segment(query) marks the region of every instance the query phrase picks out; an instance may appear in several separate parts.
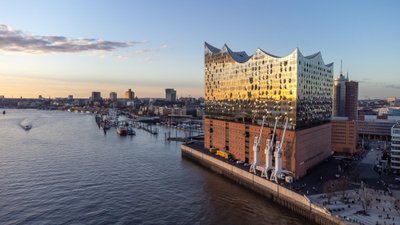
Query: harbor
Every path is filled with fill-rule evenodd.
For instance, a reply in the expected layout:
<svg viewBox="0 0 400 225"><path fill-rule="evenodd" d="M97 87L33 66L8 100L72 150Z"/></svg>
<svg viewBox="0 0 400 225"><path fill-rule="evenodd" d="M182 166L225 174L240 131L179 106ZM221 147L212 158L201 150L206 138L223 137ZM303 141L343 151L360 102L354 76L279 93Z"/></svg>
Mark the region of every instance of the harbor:
<svg viewBox="0 0 400 225"><path fill-rule="evenodd" d="M7 115L0 117L2 126L8 129L0 129L2 140L0 144L0 155L2 176L0 176L0 224L24 224L28 223L43 224L50 220L53 224L96 224L100 221L106 224L228 224L236 225L245 224L268 224L271 220L278 224L300 225L309 223L302 217L289 212L285 209L215 174L191 162L181 158L180 142L164 141L164 133L171 132L184 137L184 131L172 127L157 125L160 134L154 135L135 127L136 136L120 137L112 126L105 136L103 130L99 129L93 114L86 114L55 111L7 109ZM19 125L20 121L32 123L32 129L26 133Z"/></svg>
<svg viewBox="0 0 400 225"><path fill-rule="evenodd" d="M105 135L110 128L115 128L117 133L120 135L125 136L125 134L132 135L136 135L135 129L140 129L152 135L159 135L159 127L165 127L168 131L164 132L164 140L166 141L187 142L195 140L202 140L204 137L203 129L202 128L202 124L198 122L194 123L190 119L186 119L184 122L174 125L172 125L177 123L171 123L171 118L161 122L159 117L140 117L132 118L128 116L122 114L117 110L111 110L111 109L106 112L99 112L94 114L94 117L99 129L103 129Z"/></svg>

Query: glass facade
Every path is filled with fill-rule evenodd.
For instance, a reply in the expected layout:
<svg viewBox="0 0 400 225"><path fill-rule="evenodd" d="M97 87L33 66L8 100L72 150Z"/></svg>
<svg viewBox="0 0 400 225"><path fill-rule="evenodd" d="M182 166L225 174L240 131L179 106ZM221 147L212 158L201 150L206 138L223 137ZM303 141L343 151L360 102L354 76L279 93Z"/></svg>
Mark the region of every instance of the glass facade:
<svg viewBox="0 0 400 225"><path fill-rule="evenodd" d="M396 123L391 129L391 169L393 170L400 171L400 123Z"/></svg>
<svg viewBox="0 0 400 225"><path fill-rule="evenodd" d="M275 56L258 49L254 55L249 56L244 52L233 52L225 45L221 50L205 43L205 98L206 102L205 113L207 117L211 118L252 123L260 123L262 117L266 115L266 126L273 127L276 117L280 118L278 126L283 127L284 117L289 116L289 125L288 129L295 130L309 127L329 121L332 111L333 63L325 66L320 53L309 56L303 56L297 48L290 55L283 57Z"/></svg>

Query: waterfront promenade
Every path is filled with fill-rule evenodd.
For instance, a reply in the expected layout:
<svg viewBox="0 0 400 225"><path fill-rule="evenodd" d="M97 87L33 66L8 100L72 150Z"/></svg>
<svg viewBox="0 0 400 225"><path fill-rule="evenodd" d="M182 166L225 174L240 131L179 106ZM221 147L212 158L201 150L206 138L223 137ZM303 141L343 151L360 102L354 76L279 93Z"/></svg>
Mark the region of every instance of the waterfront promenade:
<svg viewBox="0 0 400 225"><path fill-rule="evenodd" d="M308 201L309 208L317 209L317 216L312 218L318 223L323 224L330 223L323 220L316 220L315 217L331 218L338 224L343 223L349 224L370 225L396 224L396 221L400 221L399 200L389 192L384 190L367 188L365 193L368 197L368 204L366 215L363 210L362 199L362 192L358 189L350 189L344 192L342 191L333 193L329 202L328 195L321 192L317 194L303 195L301 191L295 190L291 184L282 183L278 185L259 176L248 172L249 167L242 164L237 164L233 161L227 160L216 156L203 147L201 142L186 144L188 145L182 147L182 154L186 156L189 151L189 157L204 166L235 181L236 182L269 198L303 216L305 211L293 209L292 203L302 208L306 205L304 200ZM294 192L290 195L293 202L279 202L279 198L282 198L282 189L287 193ZM359 162L363 164L371 159L372 153ZM359 187L359 185L353 184L348 187ZM301 179L295 183L305 182ZM281 196L276 199L272 196ZM315 213L311 209L309 213Z"/></svg>
<svg viewBox="0 0 400 225"><path fill-rule="evenodd" d="M282 206L310 220L310 222L314 222L318 224L325 225L348 224L345 220L337 216L335 216L324 207L309 200L309 198L274 182L261 177L259 174L249 173L247 167L242 167L229 160L225 160L210 153L196 143L190 143L182 146L181 147L182 156L194 161L207 168L243 186L248 189L253 191Z"/></svg>

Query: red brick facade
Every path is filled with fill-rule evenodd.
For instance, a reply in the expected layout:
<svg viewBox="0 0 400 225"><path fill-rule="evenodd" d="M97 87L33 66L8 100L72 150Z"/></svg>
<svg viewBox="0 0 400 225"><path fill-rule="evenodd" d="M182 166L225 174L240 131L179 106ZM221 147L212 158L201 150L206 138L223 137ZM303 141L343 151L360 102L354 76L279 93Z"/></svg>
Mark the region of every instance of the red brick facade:
<svg viewBox="0 0 400 225"><path fill-rule="evenodd" d="M333 119L331 123L332 123L332 148L334 152L341 154L349 155L353 155L357 153L357 122L353 120L337 120Z"/></svg>
<svg viewBox="0 0 400 225"><path fill-rule="evenodd" d="M297 178L305 175L308 169L314 166L328 157L331 153L331 123L326 124L298 131L287 130L283 147L282 164L284 169L294 172ZM206 118L204 123L205 125L205 147L209 149L213 147L226 150L232 153L235 159L250 163L253 163L253 148L254 138L260 133L260 126L256 125L249 125L241 123ZM265 165L265 150L267 138L271 136L273 129L264 126L260 144L260 159L261 165ZM281 141L282 137L283 129L277 129L276 134L277 140Z"/></svg>

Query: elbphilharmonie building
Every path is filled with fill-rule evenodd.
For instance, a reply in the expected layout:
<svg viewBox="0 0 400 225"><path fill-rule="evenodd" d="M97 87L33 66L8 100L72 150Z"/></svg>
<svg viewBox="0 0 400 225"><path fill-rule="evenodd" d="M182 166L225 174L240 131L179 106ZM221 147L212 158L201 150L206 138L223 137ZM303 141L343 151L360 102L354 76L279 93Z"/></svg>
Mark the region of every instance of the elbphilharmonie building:
<svg viewBox="0 0 400 225"><path fill-rule="evenodd" d="M284 145L284 168L291 171L298 177L303 176L309 168L328 157L330 153L330 120L332 113L333 63L325 64L320 52L305 57L296 47L288 56L280 57L268 53L258 48L253 55L249 55L245 52L234 52L226 44L220 49L205 43L205 144L205 148L219 148L230 152L238 159L251 163L252 161L251 147L253 143L254 136L258 135L262 118L265 117L265 126L261 138L261 150L265 144L265 140L271 136L271 131L277 118L277 136L272 138L281 138L285 118L288 118L286 141Z"/></svg>

